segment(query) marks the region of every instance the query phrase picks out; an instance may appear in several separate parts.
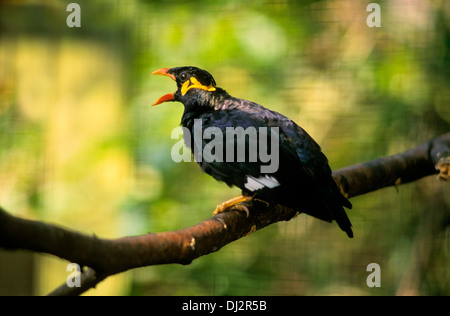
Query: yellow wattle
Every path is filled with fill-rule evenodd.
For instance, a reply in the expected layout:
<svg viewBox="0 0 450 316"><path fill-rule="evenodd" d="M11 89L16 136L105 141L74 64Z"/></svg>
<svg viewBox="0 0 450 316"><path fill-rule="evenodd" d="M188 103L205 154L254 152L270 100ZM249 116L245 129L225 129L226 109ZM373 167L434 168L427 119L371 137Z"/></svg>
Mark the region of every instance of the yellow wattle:
<svg viewBox="0 0 450 316"><path fill-rule="evenodd" d="M182 95L184 95L188 92L187 91L193 88L202 89L202 90L211 91L215 91L216 89L215 87L210 84L209 86L206 86L200 83L195 77L192 77L182 85L181 90Z"/></svg>

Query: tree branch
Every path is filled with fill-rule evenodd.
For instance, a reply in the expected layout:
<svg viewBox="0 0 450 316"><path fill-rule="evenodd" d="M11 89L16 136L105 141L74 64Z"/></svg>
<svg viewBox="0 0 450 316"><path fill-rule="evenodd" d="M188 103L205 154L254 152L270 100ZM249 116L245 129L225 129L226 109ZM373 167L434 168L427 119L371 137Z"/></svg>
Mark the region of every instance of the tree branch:
<svg viewBox="0 0 450 316"><path fill-rule="evenodd" d="M448 180L450 173L450 133L447 133L423 143L415 148L406 151L402 153L391 156L379 158L371 161L347 167L333 172L333 176L336 182L339 186L344 196L351 197L371 192L384 187L411 182L432 174L437 173L440 180Z"/></svg>
<svg viewBox="0 0 450 316"><path fill-rule="evenodd" d="M273 223L285 220L289 220L298 214L295 210L277 205L269 205L256 201L245 203L251 213L248 218L244 212L232 211L219 214L194 226L182 230L115 239L104 239L93 236L89 236L50 224L14 217L0 207L0 247L7 249L26 249L38 252L48 253L89 268L82 273L82 284L80 288L69 288L64 284L50 294L55 295L78 295L93 287L107 277L134 268L152 265L174 263L188 264L198 257L217 251L222 247L255 231ZM450 133L446 133L405 152L344 168L334 172L333 176L341 191L347 198L363 194L385 187L414 181L429 175L439 173L439 178L445 180L450 176Z"/></svg>

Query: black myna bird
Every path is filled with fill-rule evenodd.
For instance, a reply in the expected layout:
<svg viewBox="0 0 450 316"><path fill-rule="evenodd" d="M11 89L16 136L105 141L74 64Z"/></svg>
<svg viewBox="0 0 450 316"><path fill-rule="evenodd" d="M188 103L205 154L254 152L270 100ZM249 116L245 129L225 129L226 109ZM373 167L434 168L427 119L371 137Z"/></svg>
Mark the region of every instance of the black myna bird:
<svg viewBox="0 0 450 316"><path fill-rule="evenodd" d="M271 203L276 203L286 206L328 222L336 221L341 229L346 232L349 237L353 237L350 221L343 207L352 208L351 204L340 192L331 175L332 173L327 160L320 147L307 132L290 119L253 102L233 97L224 90L216 86L216 82L210 73L195 66L157 69L153 74L168 76L175 80L178 88L176 92L167 94L159 98L154 105L169 101L177 101L183 103L185 107L181 122L185 130L183 137L186 144L192 151L197 162L204 171L219 181L223 181L230 186L237 186L242 190L242 194L219 205L213 214L217 214L236 204L256 198Z"/></svg>

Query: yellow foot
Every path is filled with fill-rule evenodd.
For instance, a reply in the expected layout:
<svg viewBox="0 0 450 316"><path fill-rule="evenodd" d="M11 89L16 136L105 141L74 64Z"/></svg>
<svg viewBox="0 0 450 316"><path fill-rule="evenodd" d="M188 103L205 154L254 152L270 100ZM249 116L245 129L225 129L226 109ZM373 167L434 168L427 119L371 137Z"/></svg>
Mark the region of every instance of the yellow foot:
<svg viewBox="0 0 450 316"><path fill-rule="evenodd" d="M436 169L439 170L440 174L439 172L438 179L441 180L446 181L450 179L450 157L442 157L436 165Z"/></svg>
<svg viewBox="0 0 450 316"><path fill-rule="evenodd" d="M249 215L249 211L247 207L243 205L235 205L237 204L248 201L250 201L254 198L251 196L245 196L241 195L237 196L218 205L212 215L216 215L223 212L227 211L230 207L234 206L238 210L243 211L247 214L247 218Z"/></svg>

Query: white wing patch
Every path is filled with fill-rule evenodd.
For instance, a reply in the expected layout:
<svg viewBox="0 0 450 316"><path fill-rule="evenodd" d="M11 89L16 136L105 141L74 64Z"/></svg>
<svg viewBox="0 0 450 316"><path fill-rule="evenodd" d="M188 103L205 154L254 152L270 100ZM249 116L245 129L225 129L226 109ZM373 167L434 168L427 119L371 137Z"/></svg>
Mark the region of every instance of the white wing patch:
<svg viewBox="0 0 450 316"><path fill-rule="evenodd" d="M280 183L273 177L267 175L257 178L251 176L247 176L247 182L244 187L251 191L255 191L261 189L265 187L270 188L274 188L280 185Z"/></svg>

